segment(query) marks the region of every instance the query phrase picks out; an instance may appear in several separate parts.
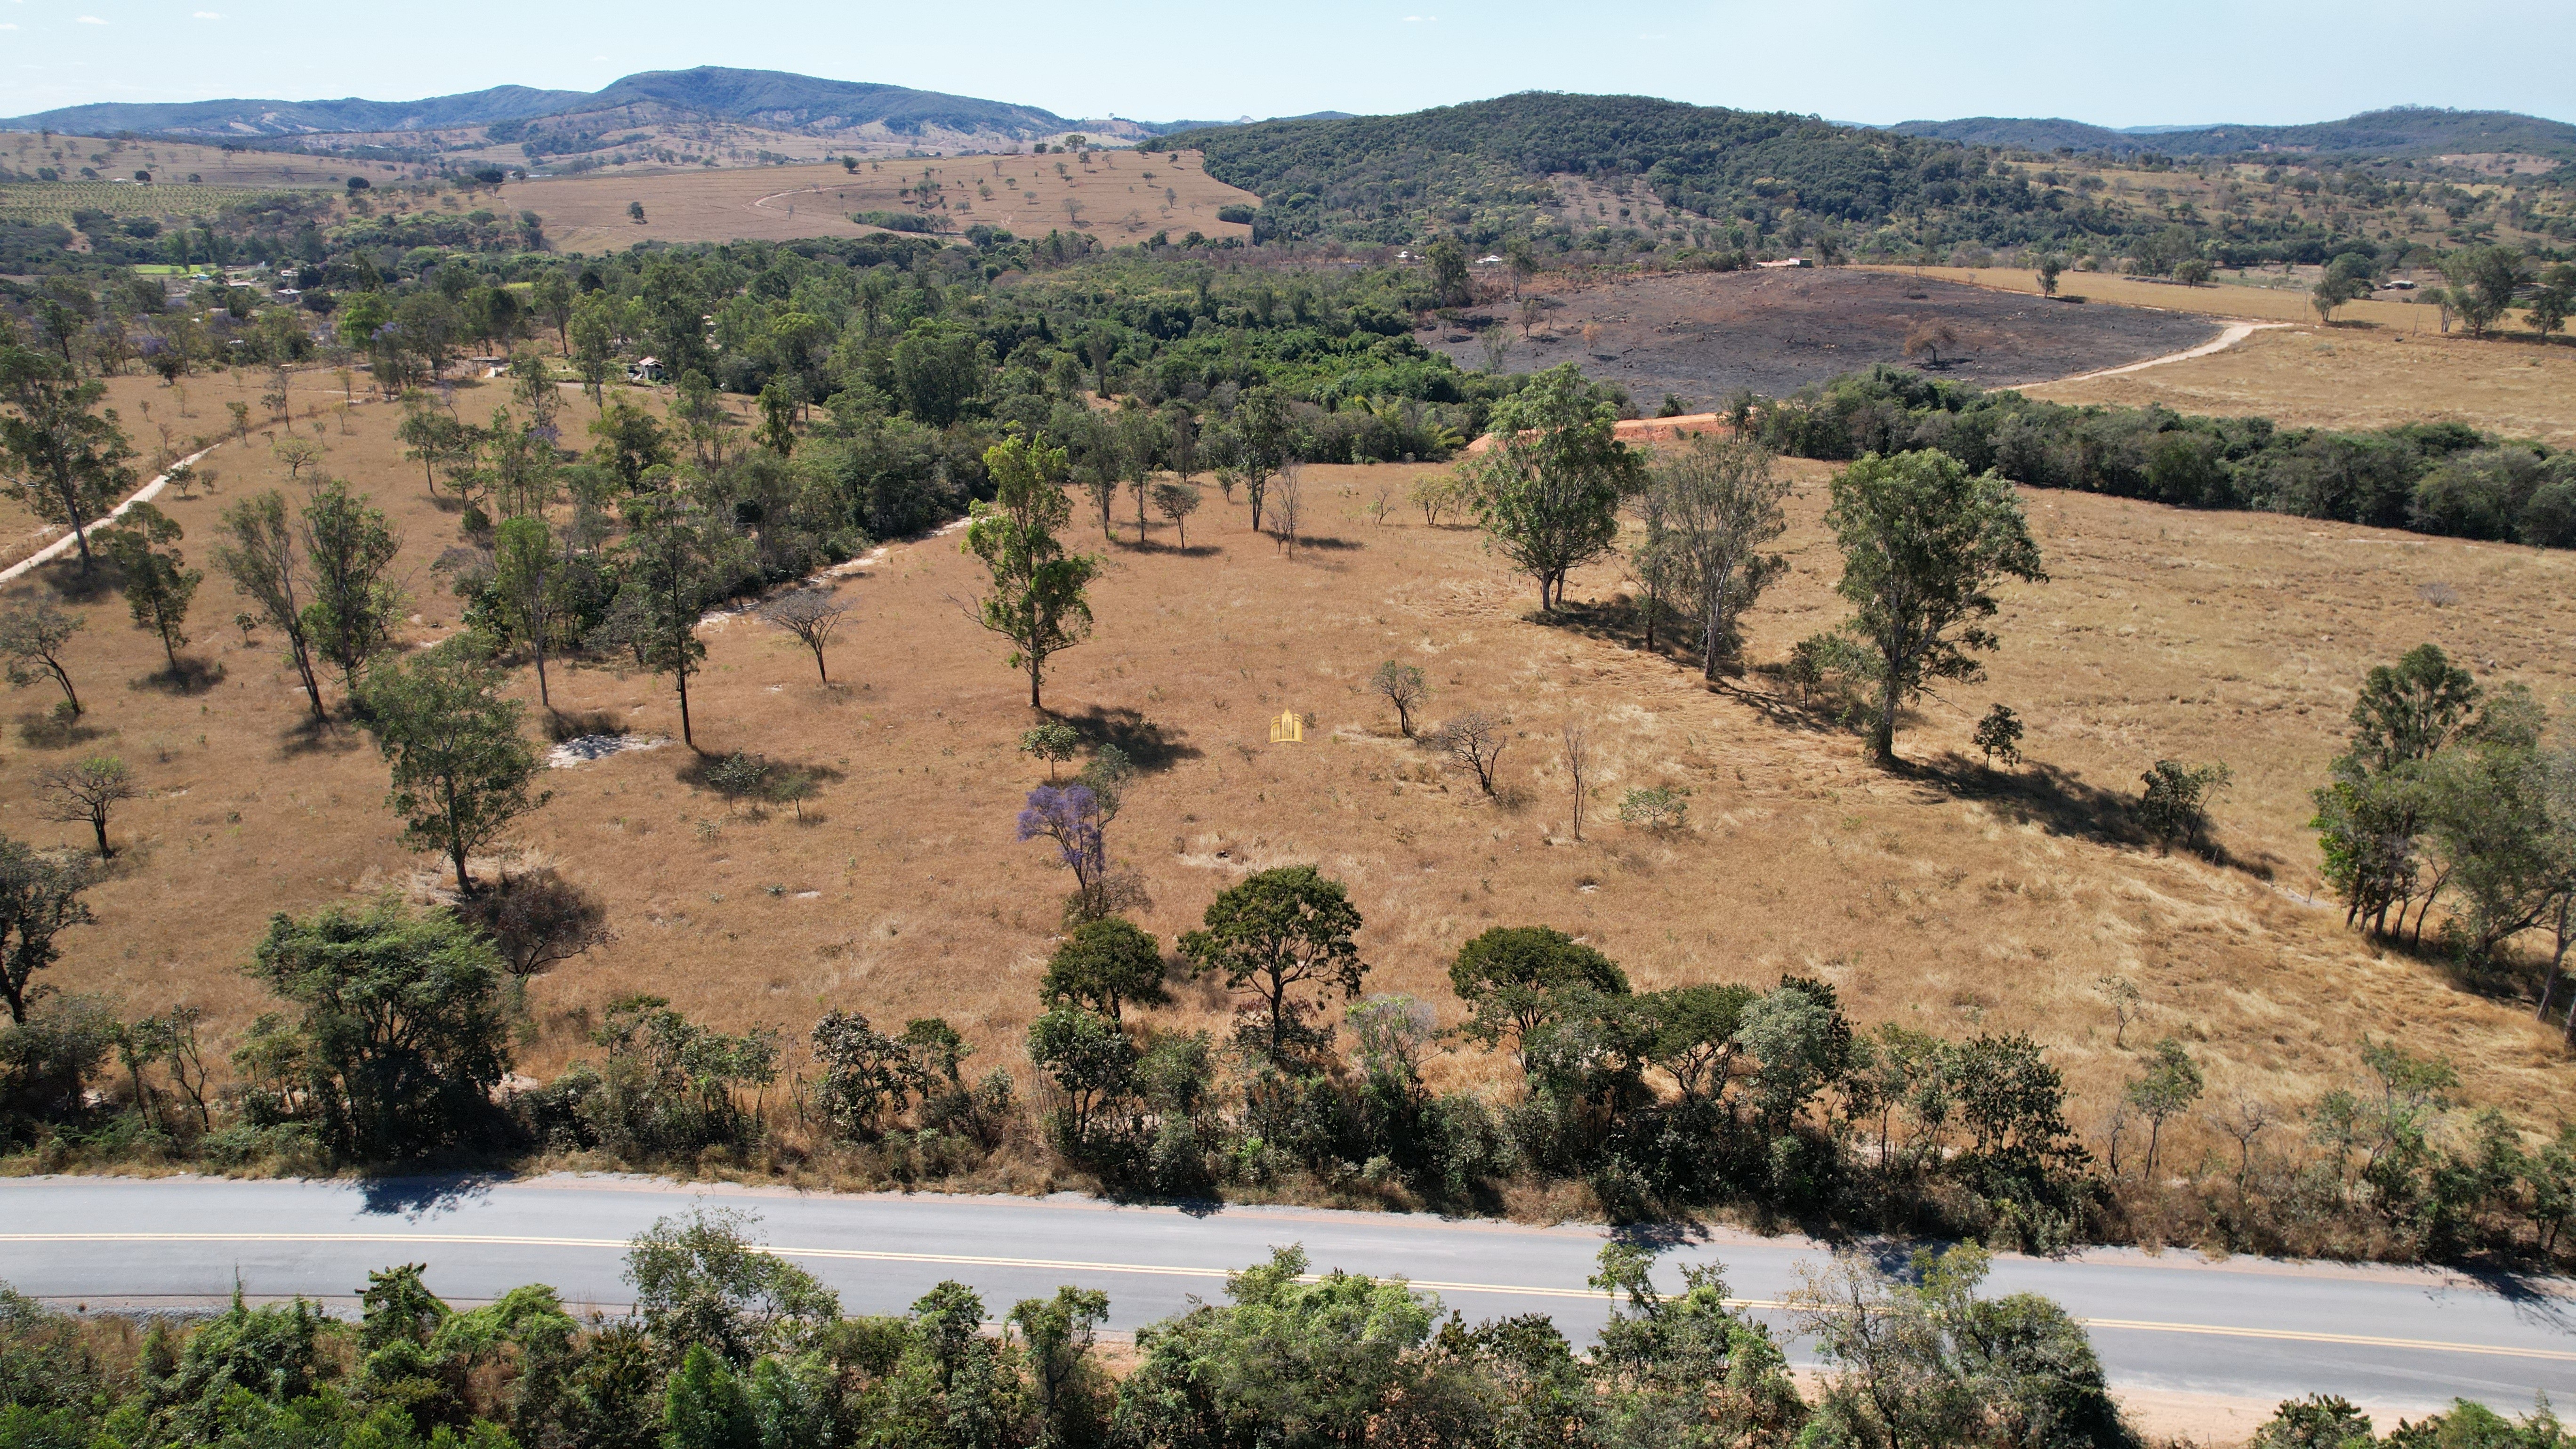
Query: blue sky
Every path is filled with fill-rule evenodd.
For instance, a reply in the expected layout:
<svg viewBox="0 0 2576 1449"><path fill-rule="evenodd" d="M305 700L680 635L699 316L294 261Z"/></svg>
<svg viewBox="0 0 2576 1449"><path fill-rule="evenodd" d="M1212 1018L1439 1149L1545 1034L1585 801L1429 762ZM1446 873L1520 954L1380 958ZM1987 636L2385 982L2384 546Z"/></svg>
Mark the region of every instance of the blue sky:
<svg viewBox="0 0 2576 1449"><path fill-rule="evenodd" d="M2576 122L2576 0L2453 0L2436 7L2385 0L2185 0L2119 5L2011 0L1702 0L1698 3L1587 6L1496 0L1292 0L1288 3L979 4L798 0L445 0L432 6L325 0L0 0L0 116L94 101L232 97L409 99L508 83L590 90L631 71L717 64L894 83L1043 106L1064 115L1217 119L1321 110L1391 112L1529 89L1634 93L1871 122L1986 114L2069 117L2109 125L2306 121L2399 103L2519 110Z"/></svg>

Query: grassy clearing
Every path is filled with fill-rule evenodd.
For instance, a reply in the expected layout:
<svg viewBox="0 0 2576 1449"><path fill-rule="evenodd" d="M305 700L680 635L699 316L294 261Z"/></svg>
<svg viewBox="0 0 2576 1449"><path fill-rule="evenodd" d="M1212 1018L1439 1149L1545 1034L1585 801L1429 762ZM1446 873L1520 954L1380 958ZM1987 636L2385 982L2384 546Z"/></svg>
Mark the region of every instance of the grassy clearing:
<svg viewBox="0 0 2576 1449"><path fill-rule="evenodd" d="M1112 244L1140 241L1157 231L1249 238L1249 225L1218 220L1220 206L1257 204L1257 198L1207 177L1196 154L1096 152L1086 165L1072 156L1032 155L868 162L852 173L838 165L715 169L644 174L542 178L506 185L497 208L538 211L555 246L569 252L617 251L645 240L672 242L787 239L863 234L880 230L850 221L851 212L912 211L925 182L941 203L925 213L951 236L981 222L1028 236L1056 229L1087 231ZM633 223L627 208L637 201L645 207L645 223Z"/></svg>
<svg viewBox="0 0 2576 1449"><path fill-rule="evenodd" d="M2318 318L2305 290L2221 282L2198 287L2121 275L2069 272L2060 277L2059 295L2127 305L2250 319L2316 323ZM2353 302L2338 310L2337 324L2365 323L2409 335L2439 336L2441 311L2428 301L2398 301L2373 299ZM2026 268L1977 268L1874 266L1868 269L1903 273L2037 295L2040 289L2034 272ZM2498 327L2518 330L2523 324L2517 311Z"/></svg>
<svg viewBox="0 0 2576 1449"><path fill-rule="evenodd" d="M2418 421L2460 421L2509 437L2536 439L2562 447L2576 445L2576 347L2411 335L2364 323L2324 328L2313 325L2257 332L2227 351L2115 377L2035 385L2021 390L2033 396L2066 403L2160 404L2181 412L2268 416L2286 425L2368 429Z"/></svg>
<svg viewBox="0 0 2576 1449"><path fill-rule="evenodd" d="M1415 992L1455 1017L1444 970L1461 941L1493 924L1547 923L1592 939L1647 987L1805 972L1832 980L1863 1024L1893 1018L1950 1034L2029 1029L2064 1067L2089 1132L2135 1067L2093 985L2106 972L2133 977L2148 1003L2128 1046L2176 1033L2209 1071L2214 1102L2241 1088L2291 1108L2352 1077L2362 1035L2394 1033L2459 1061L2469 1094L2543 1128L2576 1108L2562 1056L2521 1004L2465 992L2437 967L2373 951L2316 892L2306 793L2336 749L2362 671L2424 640L2555 701L2576 687L2576 557L2252 515L2185 513L2081 494L2025 495L2054 582L2010 590L1991 681L1929 704L1902 740L1918 772L1893 777L1863 766L1855 738L1804 715L1757 676L1717 693L1622 637L1612 569L1577 576L1569 618L1548 624L1468 530L1424 527L1399 501L1417 467L1308 467L1309 546L1285 555L1211 490L1189 547L1111 545L1095 640L1062 657L1048 697L1095 738L1117 738L1152 762L1112 837L1152 893L1141 920L1167 941L1246 871L1310 860L1351 884L1374 989ZM945 536L898 543L837 586L850 607L826 689L796 642L740 615L707 624L708 668L691 690L701 746L827 772L804 820L728 807L676 744L563 769L518 844L602 896L619 940L540 981L519 1070L544 1078L575 1056L605 1002L646 990L715 1025L804 1028L828 1008L952 1020L992 1066L1015 1067L1068 880L1011 837L1012 814L1046 769L1016 754L1026 686L951 600L972 590L972 565ZM270 914L434 882L437 863L404 853L382 804L384 768L356 731L310 737L271 638L244 644L227 584L208 581L191 632L221 681L190 695L145 682L159 655L112 596L78 603L90 751L120 752L152 791L114 823L127 848L53 977L146 1010L198 1004L221 1043L268 1003L237 969ZM415 639L443 638L458 616L431 564L456 534L390 436L392 408L323 420L328 469L356 479L403 527ZM1388 657L1426 670L1433 719L1476 707L1510 714L1506 805L1490 805L1402 740L1360 681ZM2245 870L2129 844L2116 804L2162 756L2232 765L2218 839ZM1749 620L1752 657L1767 661L1839 615L1819 464L1795 464L1789 575ZM676 708L661 681L607 667L556 669L557 706L583 727L676 736ZM43 843L74 842L73 828L37 823L27 778L65 756L25 693L0 780L0 828ZM167 503L202 563L221 504L284 480L259 436L218 451L219 495ZM1969 729L1991 700L2022 712L2032 766L2001 777L1970 764ZM1600 791L1577 843L1552 739L1565 718L1590 724ZM1657 834L1612 819L1627 788L1689 789L1688 828ZM1194 984L1162 1021L1218 1025L1226 1003ZM1432 1064L1435 1086L1487 1080L1496 1059L1462 1054ZM1313 713L1304 745L1267 743L1281 710ZM194 411L218 417L226 381L200 380ZM459 411L489 410L493 394L465 384ZM158 383L116 380L128 408ZM1382 524L1367 517L1382 489L1399 502Z"/></svg>

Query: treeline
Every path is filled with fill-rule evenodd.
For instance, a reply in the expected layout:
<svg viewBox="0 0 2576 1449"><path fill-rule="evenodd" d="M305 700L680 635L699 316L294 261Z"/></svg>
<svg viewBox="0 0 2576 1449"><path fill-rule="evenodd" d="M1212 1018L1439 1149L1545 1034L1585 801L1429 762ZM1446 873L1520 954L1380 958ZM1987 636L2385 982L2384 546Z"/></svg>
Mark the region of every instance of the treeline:
<svg viewBox="0 0 2576 1449"><path fill-rule="evenodd" d="M2069 406L1937 379L1884 364L1833 379L1776 402L1739 401L1740 414L1766 446L1797 456L1837 460L1916 449L1939 449L1976 471L1993 469L2017 484L2109 494L2190 508L2259 510L2440 535L2556 547L2576 546L2576 455L2538 443L2506 440L2457 423L2409 424L2365 432L2282 427L2268 419L2191 416L2156 407Z"/></svg>

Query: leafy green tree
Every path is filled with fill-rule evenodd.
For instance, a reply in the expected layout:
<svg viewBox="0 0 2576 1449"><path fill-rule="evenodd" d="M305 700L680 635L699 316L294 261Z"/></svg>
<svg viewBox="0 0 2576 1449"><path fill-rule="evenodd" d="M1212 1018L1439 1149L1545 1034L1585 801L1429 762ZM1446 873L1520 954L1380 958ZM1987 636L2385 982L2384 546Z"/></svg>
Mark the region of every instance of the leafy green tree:
<svg viewBox="0 0 2576 1449"><path fill-rule="evenodd" d="M388 574L402 545L381 509L352 494L344 482L326 479L315 488L299 517L313 597L303 610L304 633L312 642L313 651L340 669L346 689L355 695L359 677L370 661L390 649L405 603L400 587Z"/></svg>
<svg viewBox="0 0 2576 1449"><path fill-rule="evenodd" d="M636 1292L636 1309L651 1339L672 1362L682 1359L692 1347L705 1348L726 1365L739 1370L763 1354L797 1352L839 1319L839 1298L804 1269L764 1249L757 1235L759 1218L737 1210L696 1208L683 1215L660 1218L630 1242L624 1275Z"/></svg>
<svg viewBox="0 0 2576 1449"><path fill-rule="evenodd" d="M1322 1047L1329 1039L1329 1029L1312 1027L1306 1020L1318 1005L1302 999L1307 990L1327 996L1337 988L1346 999L1356 999L1368 969L1352 937L1363 922L1340 883L1321 876L1315 866L1292 866L1259 872L1219 894L1205 912L1203 929L1183 934L1179 952L1198 970L1221 974L1229 990L1250 991L1240 1034L1275 1062L1286 1062L1299 1052Z"/></svg>
<svg viewBox="0 0 2576 1449"><path fill-rule="evenodd" d="M2518 253L2500 246L2476 246L2454 253L2442 262L2442 271L2451 284L2446 299L2473 337L2481 338L2509 312L2522 281L2522 259Z"/></svg>
<svg viewBox="0 0 2576 1449"><path fill-rule="evenodd" d="M983 457L996 485L994 501L971 505L964 548L980 559L990 576L990 590L976 601L976 617L984 628L1007 639L1014 647L1007 664L1028 672L1031 709L1042 710L1042 684L1047 659L1087 638L1093 621L1086 590L1101 566L1095 557L1066 553L1055 533L1069 520L1070 506L1060 487L1066 470L1065 450L1014 435L991 447Z"/></svg>
<svg viewBox="0 0 2576 1449"><path fill-rule="evenodd" d="M2039 553L2011 487L1995 472L1975 476L1949 455L1928 450L1862 458L1833 479L1827 519L1846 562L1838 591L1858 612L1844 627L1874 653L1877 694L1868 748L1879 763L1893 765L1897 712L1935 680L1973 681L1984 675L1974 655L2000 643L1983 622L2000 609L1991 589L2005 577L2045 582Z"/></svg>
<svg viewBox="0 0 2576 1449"><path fill-rule="evenodd" d="M762 1449L760 1427L744 1385L719 1356L702 1343L689 1343L680 1364L667 1381L661 1443L664 1449Z"/></svg>
<svg viewBox="0 0 2576 1449"><path fill-rule="evenodd" d="M96 880L96 869L89 861L67 853L39 851L18 840L0 834L0 996L5 996L13 1025L25 1026L30 1006L50 989L36 984L35 976L59 958L55 938L65 929L94 922L94 916L80 895Z"/></svg>
<svg viewBox="0 0 2576 1449"><path fill-rule="evenodd" d="M915 324L893 347L891 357L894 386L907 411L926 425L942 429L959 420L983 396L991 366L989 349L975 333L925 321Z"/></svg>
<svg viewBox="0 0 2576 1449"><path fill-rule="evenodd" d="M1888 1275L1864 1258L1845 1255L1790 1298L1798 1329L1814 1336L1827 1372L1808 1433L1825 1442L1903 1449L1929 1445L2015 1445L2030 1449L2130 1449L2138 1441L2123 1421L2083 1327L2051 1301L2028 1293L1981 1299L1974 1292L1989 1270L1986 1252L1972 1244L1915 1255L1911 1282Z"/></svg>
<svg viewBox="0 0 2576 1449"><path fill-rule="evenodd" d="M259 609L262 619L285 638L287 655L304 685L315 724L328 724L313 659L310 610L310 565L281 493L270 491L229 505L221 516L227 539L216 547L215 563Z"/></svg>
<svg viewBox="0 0 2576 1449"><path fill-rule="evenodd" d="M1631 1444L1751 1444L1788 1442L1807 1415L1805 1406L1769 1328L1728 1304L1729 1291L1719 1263L1683 1264L1681 1293L1666 1295L1653 1284L1651 1251L1615 1241L1602 1247L1591 1285L1610 1296L1613 1305L1590 1357L1608 1432L1597 1442Z"/></svg>
<svg viewBox="0 0 2576 1449"><path fill-rule="evenodd" d="M1271 1261L1228 1275L1226 1305L1203 1305L1138 1333L1139 1365L1120 1387L1118 1420L1137 1442L1162 1444L1322 1446L1368 1444L1370 1427L1422 1374L1417 1352L1430 1337L1436 1309L1398 1280L1381 1280L1335 1271L1312 1283L1300 1281L1309 1266L1302 1249L1274 1248Z"/></svg>
<svg viewBox="0 0 2576 1449"><path fill-rule="evenodd" d="M792 456L796 440L794 425L796 406L793 395L780 381L773 380L764 386L757 400L762 419L759 435L761 442L782 459Z"/></svg>
<svg viewBox="0 0 2576 1449"><path fill-rule="evenodd" d="M302 919L277 914L247 970L301 1015L292 1025L266 1017L235 1059L269 1058L291 1064L293 1080L254 1088L256 1110L311 1120L327 1150L348 1161L391 1161L415 1158L480 1139L498 1117L491 1098L508 1066L507 1021L499 1000L500 961L489 941L445 910L417 914L390 897L359 913L335 905Z"/></svg>
<svg viewBox="0 0 2576 1449"><path fill-rule="evenodd" d="M2043 295L2052 298L2057 295L2059 280L2066 268L2065 258L2052 253L2043 257L2039 264L2036 277Z"/></svg>
<svg viewBox="0 0 2576 1449"><path fill-rule="evenodd" d="M102 381L82 378L73 366L24 347L0 334L0 402L9 410L0 412L0 492L44 519L72 530L84 573L94 565L87 531L134 486L133 454L114 410L95 411L105 391Z"/></svg>
<svg viewBox="0 0 2576 1449"><path fill-rule="evenodd" d="M2161 1131L2168 1121L2186 1111L2200 1098L2205 1086L2204 1076L2177 1039L2167 1035L2154 1046L2146 1070L2125 1085L2124 1100L2149 1119L2150 1138L2142 1173L2153 1182L2159 1154Z"/></svg>
<svg viewBox="0 0 2576 1449"><path fill-rule="evenodd" d="M611 293L597 292L579 297L570 315L568 353L576 373L596 406L605 406L604 389L615 368L621 304Z"/></svg>
<svg viewBox="0 0 2576 1449"><path fill-rule="evenodd" d="M1564 1011L1568 993L1626 997L1631 989L1625 973L1605 955L1551 927L1491 927L1462 946L1448 973L1453 991L1471 1010L1462 1032L1490 1047L1500 1047L1508 1038L1517 1054L1534 1031Z"/></svg>
<svg viewBox="0 0 2576 1449"><path fill-rule="evenodd" d="M2562 262L2548 268L2534 288L2526 306L2525 316L2534 334L2546 342L2551 335L2563 329L2570 312L2576 312L2576 263Z"/></svg>
<svg viewBox="0 0 2576 1449"><path fill-rule="evenodd" d="M186 568L183 556L174 547L184 536L180 525L150 503L137 503L128 508L115 527L102 532L100 546L118 566L120 582L135 627L152 631L161 642L173 677L180 671L175 649L189 642L183 628L193 597L203 578L202 571Z"/></svg>
<svg viewBox="0 0 2576 1449"><path fill-rule="evenodd" d="M2231 771L2221 762L2189 767L2173 760L2159 760L2141 777L2142 792L2137 809L2139 819L2151 835L2168 844L2196 845L2207 828L2209 800L2232 781Z"/></svg>
<svg viewBox="0 0 2576 1449"><path fill-rule="evenodd" d="M592 449L593 460L617 477L630 493L643 491L647 471L670 464L674 457L667 429L643 409L622 398L610 403L588 427L589 435L597 440Z"/></svg>
<svg viewBox="0 0 2576 1449"><path fill-rule="evenodd" d="M404 840L415 847L443 851L455 870L459 894L471 895L475 887L467 869L470 854L498 838L514 821L547 803L551 793L529 788L542 763L520 730L522 705L496 693L502 674L448 643L372 672L360 697L360 717L391 768L387 807L405 820Z"/></svg>
<svg viewBox="0 0 2576 1449"><path fill-rule="evenodd" d="M5 661L6 677L13 688L22 688L42 680L51 680L64 694L63 706L75 721L84 712L68 670L67 648L71 638L85 627L85 618L66 612L48 600L16 603L0 614L0 661Z"/></svg>
<svg viewBox="0 0 2576 1449"><path fill-rule="evenodd" d="M2257 1427L2249 1443L2251 1449L2369 1449L2377 1443L2369 1416L2339 1396L2312 1394L2303 1399L2280 1402L2273 1417Z"/></svg>
<svg viewBox="0 0 2576 1449"><path fill-rule="evenodd" d="M1643 456L1615 440L1616 408L1592 398L1592 387L1570 363L1539 374L1493 410L1489 432L1499 446L1465 466L1474 474L1481 502L1480 521L1492 545L1538 583L1542 612L1561 602L1565 578L1572 569L1609 553L1616 542L1619 499L1640 486L1644 476Z"/></svg>
<svg viewBox="0 0 2576 1449"><path fill-rule="evenodd" d="M1788 479L1774 474L1771 454L1757 444L1702 436L1680 453L1669 455L1650 469L1645 490L1659 500L1683 592L1697 612L1705 678L1715 681L1722 661L1736 657L1742 646L1738 621L1767 585L1787 569L1783 557L1761 551L1787 529L1782 504L1790 492Z"/></svg>
<svg viewBox="0 0 2576 1449"><path fill-rule="evenodd" d="M1019 741L1018 752L1035 756L1047 762L1051 781L1055 779L1058 765L1078 757L1082 742L1081 734L1071 726L1060 721L1050 721L1023 732Z"/></svg>
<svg viewBox="0 0 2576 1449"><path fill-rule="evenodd" d="M505 520L495 529L492 592L498 623L508 639L524 644L532 654L541 707L551 708L547 666L550 649L570 612L567 591L567 562L557 545L552 529L542 516L526 515Z"/></svg>
<svg viewBox="0 0 2576 1449"><path fill-rule="evenodd" d="M1166 968L1157 938L1121 916L1108 916L1082 922L1071 930L1051 958L1040 987L1041 998L1052 1008L1071 1002L1115 1021L1121 1020L1123 1004L1158 1005L1170 999L1162 983Z"/></svg>
<svg viewBox="0 0 2576 1449"><path fill-rule="evenodd" d="M1244 483L1252 528L1259 533L1270 481L1280 468L1295 459L1295 418L1285 394L1269 384L1246 389L1234 415L1231 438L1233 461Z"/></svg>
<svg viewBox="0 0 2576 1449"><path fill-rule="evenodd" d="M1114 1400L1114 1386L1093 1356L1098 1328L1108 1314L1108 1297L1104 1292L1065 1286L1048 1299L1026 1298L1015 1305L1006 1320L1025 1346L1026 1366L1040 1421L1038 1444L1045 1446L1078 1446L1105 1443Z"/></svg>
<svg viewBox="0 0 2576 1449"><path fill-rule="evenodd" d="M2357 253L2344 253L2332 261L2311 290L2311 302L2323 322L2331 324L2334 312L2350 302L2367 297L2373 289L2371 261Z"/></svg>
<svg viewBox="0 0 2576 1449"><path fill-rule="evenodd" d="M628 509L627 570L619 598L620 612L614 612L604 629L634 650L641 667L671 678L676 690L685 745L694 746L688 682L701 667L707 649L695 631L706 607L718 596L734 541L694 506L672 498L649 497L632 501Z"/></svg>
<svg viewBox="0 0 2576 1449"><path fill-rule="evenodd" d="M1982 751L1989 769L1999 757L2009 766L2019 764L2021 757L2020 743L2024 734L2023 724L2013 710L1998 702L1992 706L1973 731L1972 743Z"/></svg>

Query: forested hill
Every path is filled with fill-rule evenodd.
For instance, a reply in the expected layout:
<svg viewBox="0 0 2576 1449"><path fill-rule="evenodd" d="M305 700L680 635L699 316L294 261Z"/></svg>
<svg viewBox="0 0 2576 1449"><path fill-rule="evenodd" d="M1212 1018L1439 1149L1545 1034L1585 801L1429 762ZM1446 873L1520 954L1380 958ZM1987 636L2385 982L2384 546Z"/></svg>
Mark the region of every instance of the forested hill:
<svg viewBox="0 0 2576 1449"><path fill-rule="evenodd" d="M2219 156L2280 151L2321 156L2365 156L2401 159L2464 154L2530 154L2576 160L2576 125L2512 112L2449 110L2425 107L2397 107L2328 122L2280 126L2219 125L2174 129L2116 130L2069 120L1979 117L1945 121L1910 121L1886 128L1903 135L2050 152L2059 148L2127 154L2150 151L2177 157Z"/></svg>
<svg viewBox="0 0 2576 1449"><path fill-rule="evenodd" d="M557 114L590 100L588 93L511 86L396 103L353 98L326 100L223 99L174 103L102 103L64 108L0 122L0 126L21 130L45 128L74 135L111 135L125 132L230 137L438 129Z"/></svg>
<svg viewBox="0 0 2576 1449"><path fill-rule="evenodd" d="M2056 236L2069 220L2024 181L1990 174L1983 158L1954 143L1828 123L1811 117L1702 107L1644 97L1529 93L1403 115L1263 123L1168 135L1161 145L1204 150L1209 174L1264 197L1256 227L1264 238L1322 235L1380 243L1406 242L1433 230L1457 229L1481 244L1529 229L1555 196L1551 173L1639 177L1667 204L1713 218L1741 218L1763 224L1790 209L1849 228L1872 228L1899 214L1937 208L1961 234L1996 241Z"/></svg>

